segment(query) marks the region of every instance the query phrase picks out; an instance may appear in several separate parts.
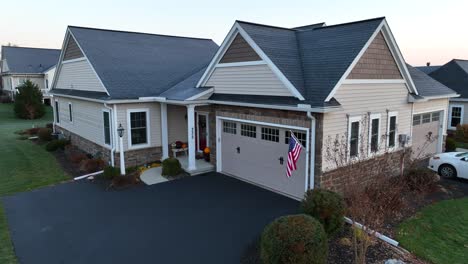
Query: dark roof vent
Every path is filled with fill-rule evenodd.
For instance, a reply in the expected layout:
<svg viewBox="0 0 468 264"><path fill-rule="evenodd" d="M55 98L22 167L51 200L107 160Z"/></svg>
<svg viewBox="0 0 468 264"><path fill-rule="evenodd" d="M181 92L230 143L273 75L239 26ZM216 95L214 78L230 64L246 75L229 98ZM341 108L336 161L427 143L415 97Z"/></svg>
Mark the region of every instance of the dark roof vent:
<svg viewBox="0 0 468 264"><path fill-rule="evenodd" d="M427 66L429 67L431 63L429 62L427 62L426 65Z"/></svg>

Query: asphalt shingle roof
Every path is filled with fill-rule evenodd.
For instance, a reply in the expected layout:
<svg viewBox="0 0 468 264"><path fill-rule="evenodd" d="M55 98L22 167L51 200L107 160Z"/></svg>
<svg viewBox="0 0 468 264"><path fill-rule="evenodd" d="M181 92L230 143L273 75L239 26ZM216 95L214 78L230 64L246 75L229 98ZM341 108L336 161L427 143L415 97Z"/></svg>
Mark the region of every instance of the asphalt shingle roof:
<svg viewBox="0 0 468 264"><path fill-rule="evenodd" d="M451 95L455 95L456 93L455 91L449 88L443 84L432 78L417 67L413 67L407 63L407 67L413 81L420 96L425 97L440 96Z"/></svg>
<svg viewBox="0 0 468 264"><path fill-rule="evenodd" d="M427 74L428 74L440 68L442 66L439 65L435 66L420 66L414 67L421 71Z"/></svg>
<svg viewBox="0 0 468 264"><path fill-rule="evenodd" d="M84 52L110 94L111 99L134 99L140 97L158 96L181 82L189 89L195 87L197 80L191 77L205 67L218 49L218 45L209 39L202 39L170 36L130 32L85 28L70 26L69 29Z"/></svg>
<svg viewBox="0 0 468 264"><path fill-rule="evenodd" d="M461 60L455 59L442 66L438 69L428 75L460 94L460 98L468 98L468 60Z"/></svg>
<svg viewBox="0 0 468 264"><path fill-rule="evenodd" d="M20 47L2 46L2 59L6 59L9 70L8 72L11 73L36 74L40 74L49 69L57 64L61 51L58 49L52 49L32 48Z"/></svg>

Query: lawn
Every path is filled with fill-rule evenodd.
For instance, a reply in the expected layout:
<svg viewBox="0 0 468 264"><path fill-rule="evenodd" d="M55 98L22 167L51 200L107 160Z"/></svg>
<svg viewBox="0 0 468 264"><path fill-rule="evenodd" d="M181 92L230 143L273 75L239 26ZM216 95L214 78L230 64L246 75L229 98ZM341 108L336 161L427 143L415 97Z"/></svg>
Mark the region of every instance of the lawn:
<svg viewBox="0 0 468 264"><path fill-rule="evenodd" d="M413 217L407 220L400 225L398 234L398 238L402 246L421 258L437 264L440 263L450 263L455 264L460 263L466 263L468 256L468 198L442 201L425 208Z"/></svg>
<svg viewBox="0 0 468 264"><path fill-rule="evenodd" d="M23 120L15 118L12 110L14 105L8 104L0 104L0 197L18 192L27 191L36 188L60 182L69 178L63 171L52 155L44 150L44 147L34 144L27 140L15 140L18 136L13 132L20 130L37 126L43 126L47 123L52 122L52 110L49 108L46 115L42 118L37 120ZM4 264L17 263L17 262L10 239L2 204L0 199L0 263Z"/></svg>

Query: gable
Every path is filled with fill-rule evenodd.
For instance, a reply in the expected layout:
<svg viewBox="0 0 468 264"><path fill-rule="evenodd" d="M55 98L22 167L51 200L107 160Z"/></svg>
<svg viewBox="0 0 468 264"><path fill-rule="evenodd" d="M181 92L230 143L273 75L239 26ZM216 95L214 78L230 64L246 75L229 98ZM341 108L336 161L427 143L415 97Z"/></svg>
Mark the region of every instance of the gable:
<svg viewBox="0 0 468 264"><path fill-rule="evenodd" d="M1 67L1 72L8 72L9 70L8 66L7 61L5 58L2 62L1 60L1 65L0 65L2 68Z"/></svg>
<svg viewBox="0 0 468 264"><path fill-rule="evenodd" d="M238 32L236 36L224 54L219 63L230 63L237 62L256 61L260 61L261 59L260 57L254 50Z"/></svg>
<svg viewBox="0 0 468 264"><path fill-rule="evenodd" d="M53 89L66 89L86 91L101 92L107 93L105 88L97 76L87 58L82 60L67 62L62 62L56 78L56 83Z"/></svg>
<svg viewBox="0 0 468 264"><path fill-rule="evenodd" d="M382 32L379 32L369 46L363 55L359 60L350 73L347 78L350 79L403 79L399 69L395 60L386 42Z"/></svg>
<svg viewBox="0 0 468 264"><path fill-rule="evenodd" d="M80 58L84 56L76 42L72 36L70 34L65 50L63 58L64 61Z"/></svg>

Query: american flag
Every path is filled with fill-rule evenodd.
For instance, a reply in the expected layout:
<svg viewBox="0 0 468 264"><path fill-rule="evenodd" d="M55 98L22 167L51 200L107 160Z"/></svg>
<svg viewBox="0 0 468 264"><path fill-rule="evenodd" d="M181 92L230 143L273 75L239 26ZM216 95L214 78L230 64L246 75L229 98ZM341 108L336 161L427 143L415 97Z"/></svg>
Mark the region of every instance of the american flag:
<svg viewBox="0 0 468 264"><path fill-rule="evenodd" d="M303 147L302 146L299 141L294 135L291 131L291 136L289 140L288 160L287 161L287 171L286 173L287 177L291 177L293 171L297 169L297 162L298 160Z"/></svg>

